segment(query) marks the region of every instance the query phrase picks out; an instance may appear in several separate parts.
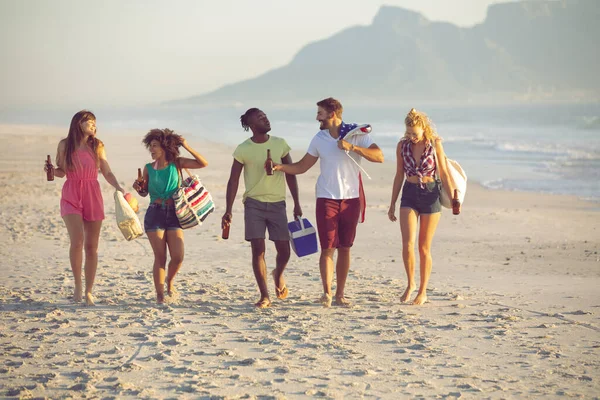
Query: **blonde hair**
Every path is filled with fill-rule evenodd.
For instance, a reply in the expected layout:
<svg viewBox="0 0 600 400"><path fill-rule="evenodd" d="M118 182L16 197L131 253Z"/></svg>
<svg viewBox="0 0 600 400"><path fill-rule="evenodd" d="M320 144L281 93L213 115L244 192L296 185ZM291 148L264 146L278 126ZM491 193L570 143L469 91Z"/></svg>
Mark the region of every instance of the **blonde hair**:
<svg viewBox="0 0 600 400"><path fill-rule="evenodd" d="M407 115L404 122L406 127L420 127L423 129L425 140L431 142L439 137L432 122L429 118L425 113L412 108ZM405 133L403 139L407 139L408 135Z"/></svg>

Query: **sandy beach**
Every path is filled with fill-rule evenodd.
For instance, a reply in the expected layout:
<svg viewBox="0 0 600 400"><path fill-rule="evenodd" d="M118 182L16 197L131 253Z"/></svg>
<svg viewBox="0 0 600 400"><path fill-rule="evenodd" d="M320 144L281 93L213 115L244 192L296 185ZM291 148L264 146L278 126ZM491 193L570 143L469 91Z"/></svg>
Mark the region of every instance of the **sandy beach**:
<svg viewBox="0 0 600 400"><path fill-rule="evenodd" d="M249 246L243 239L242 187L235 204L230 240L220 239L220 224L233 147L190 139L190 144L207 158L210 165L198 173L213 195L217 209L202 226L185 231L186 253L177 284L179 298L168 306L156 307L152 279L152 251L145 235L128 243L115 223L113 188L101 178L106 215L101 234L94 308L71 302L73 281L68 258L69 239L58 209L63 178L47 183L42 167L47 154L55 155L58 141L66 135L66 127L22 126L3 125L0 132L0 398L209 398L213 399L376 398L599 398L600 382L600 206L573 197L487 190L471 181L460 217L445 209L433 243L433 269L428 295L430 302L418 307L399 303L406 281L402 260L399 224L388 221L387 212L396 164L363 164L373 179L365 182L368 206L366 222L359 226L346 293L354 307L326 309L315 303L322 293L317 256L292 257L285 273L290 295L285 301L275 299L273 282L269 281L273 306L262 311L252 307L259 295L252 271ZM98 137L105 142L109 162L118 179L130 190L138 169L150 159L141 142L144 131L103 132L100 127ZM298 178L304 216L314 222L314 188L319 165ZM267 269L274 269L274 246L267 244ZM149 201L139 197L141 219ZM292 156L297 161L306 149L293 149ZM289 198L288 217L293 214Z"/></svg>

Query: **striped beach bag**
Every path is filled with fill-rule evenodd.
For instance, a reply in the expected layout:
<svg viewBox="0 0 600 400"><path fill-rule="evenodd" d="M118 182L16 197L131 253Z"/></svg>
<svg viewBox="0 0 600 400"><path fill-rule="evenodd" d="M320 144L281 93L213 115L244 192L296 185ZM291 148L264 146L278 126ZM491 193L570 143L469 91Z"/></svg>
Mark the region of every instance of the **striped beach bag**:
<svg viewBox="0 0 600 400"><path fill-rule="evenodd" d="M183 230L202 224L202 223L210 213L214 211L215 207L211 194L201 182L197 175L192 175L187 168L185 169L189 176L184 179L181 171L178 167L182 183L176 192L172 196L174 203L177 217Z"/></svg>

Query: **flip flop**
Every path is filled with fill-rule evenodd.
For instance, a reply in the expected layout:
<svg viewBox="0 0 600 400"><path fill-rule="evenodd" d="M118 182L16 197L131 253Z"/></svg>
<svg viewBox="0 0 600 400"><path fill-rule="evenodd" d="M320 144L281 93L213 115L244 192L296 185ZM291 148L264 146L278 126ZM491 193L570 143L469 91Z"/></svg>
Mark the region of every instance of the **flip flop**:
<svg viewBox="0 0 600 400"><path fill-rule="evenodd" d="M276 294L277 298L282 300L287 298L289 293L289 291L286 285L283 285L285 286L281 289L278 289L276 286Z"/></svg>
<svg viewBox="0 0 600 400"><path fill-rule="evenodd" d="M271 305L271 301L267 298L263 298L265 299L261 299L259 302L255 303L255 305L257 308L261 308L261 309L270 307Z"/></svg>
<svg viewBox="0 0 600 400"><path fill-rule="evenodd" d="M277 286L276 281L275 284L275 288L276 296L277 298L282 300L287 298L289 294L289 291L286 284L285 286L284 284L283 288L279 289ZM274 269L271 273L272 276L275 281L275 271Z"/></svg>

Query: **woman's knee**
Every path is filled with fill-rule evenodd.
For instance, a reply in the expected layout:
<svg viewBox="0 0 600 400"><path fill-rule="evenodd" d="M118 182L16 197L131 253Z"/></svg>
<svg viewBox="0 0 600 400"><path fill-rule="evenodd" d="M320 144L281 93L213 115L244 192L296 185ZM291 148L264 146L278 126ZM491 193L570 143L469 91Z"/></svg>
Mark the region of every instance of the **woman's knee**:
<svg viewBox="0 0 600 400"><path fill-rule="evenodd" d="M154 259L154 264L164 268L166 265L166 263L167 259L166 254L155 254Z"/></svg>
<svg viewBox="0 0 600 400"><path fill-rule="evenodd" d="M79 239L71 239L70 244L70 249L73 251L83 251L84 247L84 243L83 238Z"/></svg>
<svg viewBox="0 0 600 400"><path fill-rule="evenodd" d="M431 255L431 247L428 245L419 245L419 253L420 257L430 257Z"/></svg>
<svg viewBox="0 0 600 400"><path fill-rule="evenodd" d="M403 250L406 251L410 252L414 252L415 244L416 243L412 240L403 240L402 242Z"/></svg>
<svg viewBox="0 0 600 400"><path fill-rule="evenodd" d="M170 263L173 264L182 264L184 260L184 254L182 253L183 254L171 255L171 259Z"/></svg>
<svg viewBox="0 0 600 400"><path fill-rule="evenodd" d="M98 242L96 241L88 241L90 242L85 242L84 247L85 253L90 255L93 254L97 254L98 250Z"/></svg>

